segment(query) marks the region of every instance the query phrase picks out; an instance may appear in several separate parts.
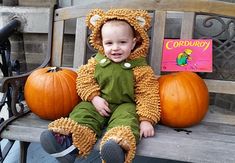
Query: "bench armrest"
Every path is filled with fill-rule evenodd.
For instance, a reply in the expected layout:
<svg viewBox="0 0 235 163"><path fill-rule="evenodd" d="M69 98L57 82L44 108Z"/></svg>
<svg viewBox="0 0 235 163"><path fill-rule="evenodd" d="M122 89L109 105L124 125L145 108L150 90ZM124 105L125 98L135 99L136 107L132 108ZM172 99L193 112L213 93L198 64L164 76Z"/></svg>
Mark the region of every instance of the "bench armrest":
<svg viewBox="0 0 235 163"><path fill-rule="evenodd" d="M20 102L18 98L19 92L20 92L20 88L24 87L26 81L29 75L35 70L39 68L41 68L46 67L49 63L51 58L49 53L48 53L46 58L42 64L38 67L35 69L29 72L19 75L7 77L4 77L1 82L0 92L5 93L7 92L10 87L11 89L10 95L11 101L10 107L11 109L10 111L15 115L21 114L24 110L24 106L22 105L20 105L21 109L19 110L16 109L16 104Z"/></svg>

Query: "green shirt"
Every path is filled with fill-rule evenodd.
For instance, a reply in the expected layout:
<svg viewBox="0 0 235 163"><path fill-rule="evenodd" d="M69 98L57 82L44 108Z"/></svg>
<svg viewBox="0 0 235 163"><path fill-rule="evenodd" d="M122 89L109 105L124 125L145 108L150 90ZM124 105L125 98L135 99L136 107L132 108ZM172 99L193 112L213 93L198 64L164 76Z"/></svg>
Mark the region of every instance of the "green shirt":
<svg viewBox="0 0 235 163"><path fill-rule="evenodd" d="M134 103L134 75L132 69L133 68L137 66L143 66L147 65L146 59L142 57L140 58L134 59L136 60L125 61L118 63L113 62L103 55L98 53L95 57L98 63L96 66L95 71L95 78L101 89L101 97L107 100L108 103L113 104L118 104L132 102Z"/></svg>

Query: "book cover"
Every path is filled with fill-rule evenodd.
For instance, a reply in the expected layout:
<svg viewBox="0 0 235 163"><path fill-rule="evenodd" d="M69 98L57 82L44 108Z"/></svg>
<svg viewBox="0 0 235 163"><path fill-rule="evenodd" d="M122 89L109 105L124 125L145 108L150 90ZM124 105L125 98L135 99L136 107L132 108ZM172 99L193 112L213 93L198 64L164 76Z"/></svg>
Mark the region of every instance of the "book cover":
<svg viewBox="0 0 235 163"><path fill-rule="evenodd" d="M187 40L177 39L165 39L164 41L161 70L164 71L183 71L204 72L212 72L212 40L210 39L191 39Z"/></svg>

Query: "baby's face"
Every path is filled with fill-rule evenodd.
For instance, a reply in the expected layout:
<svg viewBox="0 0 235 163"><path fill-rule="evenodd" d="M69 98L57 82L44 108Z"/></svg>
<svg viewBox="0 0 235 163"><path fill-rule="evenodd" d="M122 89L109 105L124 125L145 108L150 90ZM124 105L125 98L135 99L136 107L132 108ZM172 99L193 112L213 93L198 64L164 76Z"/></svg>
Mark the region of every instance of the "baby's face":
<svg viewBox="0 0 235 163"><path fill-rule="evenodd" d="M136 38L135 40L134 35L132 29L128 23L121 21L111 21L104 24L101 30L102 38L102 42L104 50L104 52L107 58L108 58L114 62L120 62L128 58L130 54L136 43Z"/></svg>

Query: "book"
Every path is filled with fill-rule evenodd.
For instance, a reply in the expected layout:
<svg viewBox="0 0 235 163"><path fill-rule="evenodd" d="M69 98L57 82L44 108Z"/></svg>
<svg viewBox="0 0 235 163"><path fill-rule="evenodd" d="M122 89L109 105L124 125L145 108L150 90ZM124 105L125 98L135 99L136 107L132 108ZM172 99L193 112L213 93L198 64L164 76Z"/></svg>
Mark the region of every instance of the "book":
<svg viewBox="0 0 235 163"><path fill-rule="evenodd" d="M161 67L161 71L183 71L202 72L212 72L212 39L189 39L185 40L181 39L165 39L164 42L162 60Z"/></svg>

